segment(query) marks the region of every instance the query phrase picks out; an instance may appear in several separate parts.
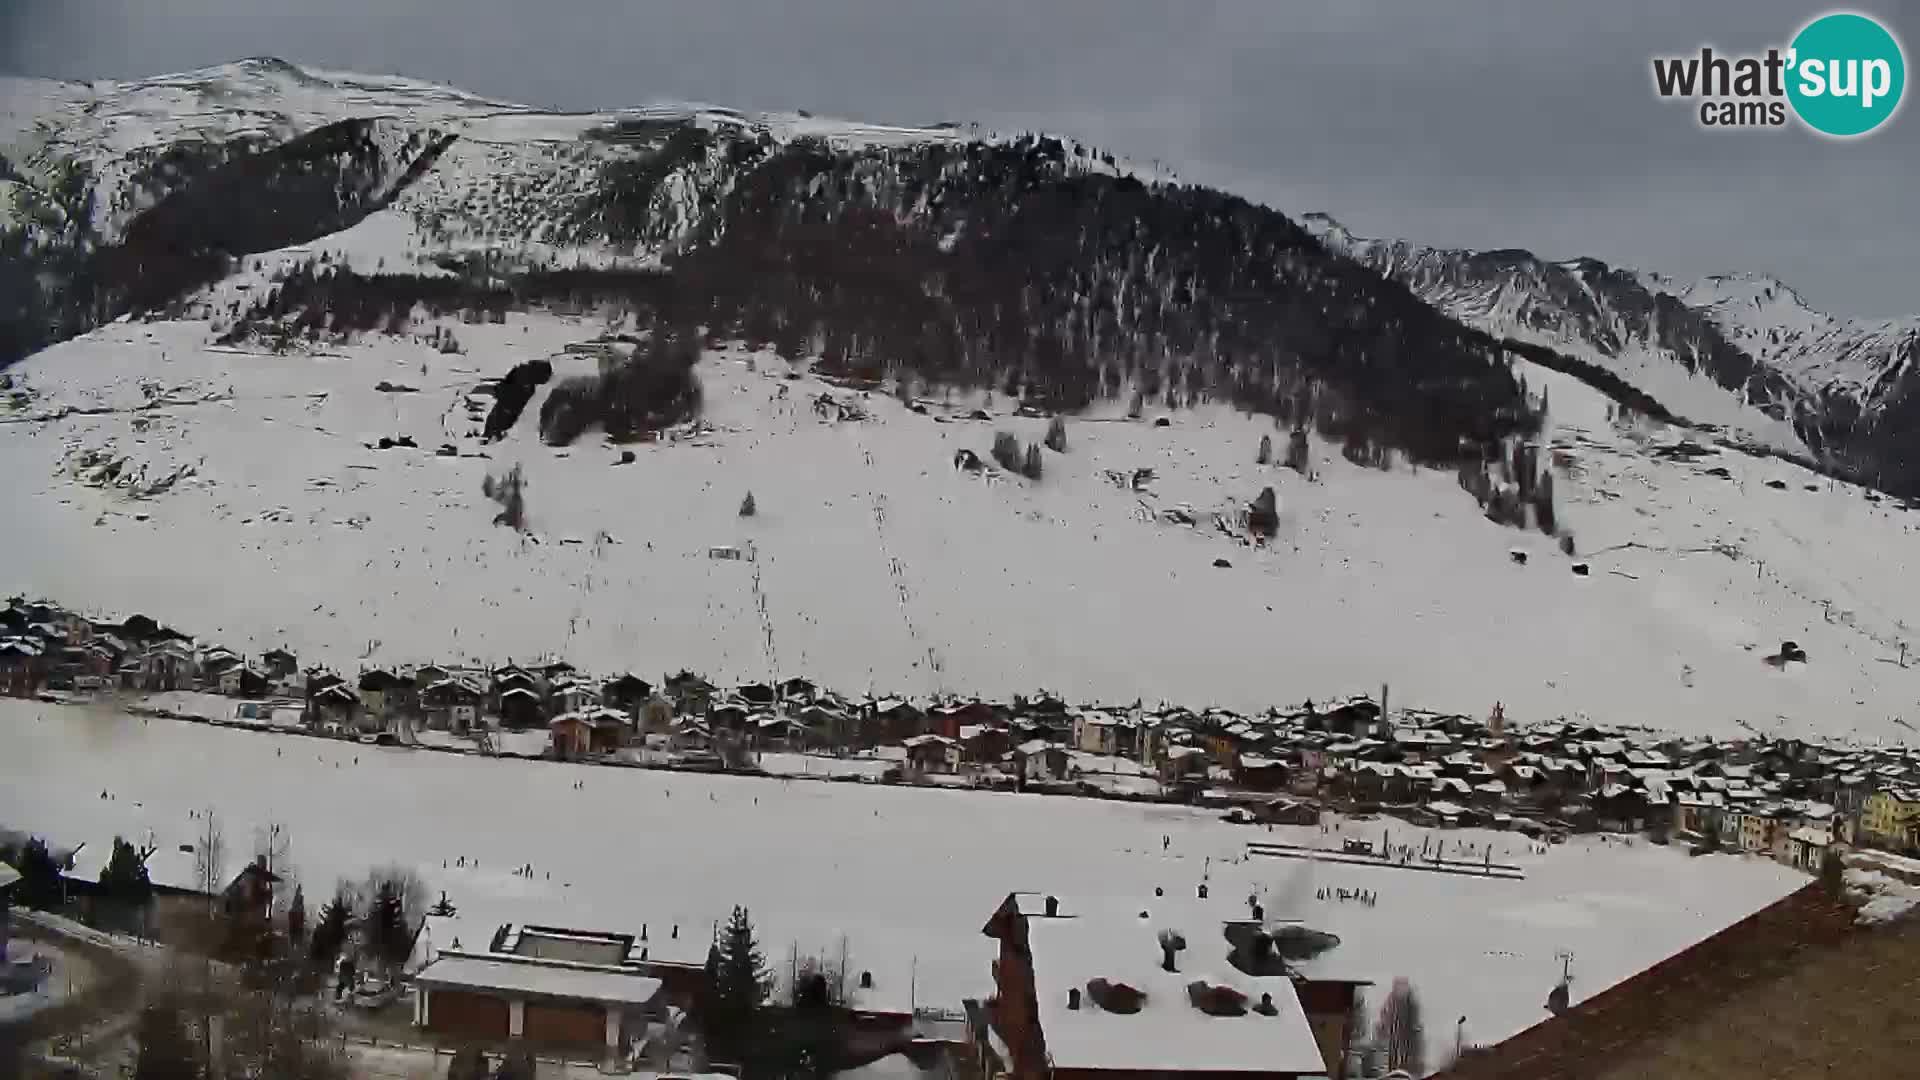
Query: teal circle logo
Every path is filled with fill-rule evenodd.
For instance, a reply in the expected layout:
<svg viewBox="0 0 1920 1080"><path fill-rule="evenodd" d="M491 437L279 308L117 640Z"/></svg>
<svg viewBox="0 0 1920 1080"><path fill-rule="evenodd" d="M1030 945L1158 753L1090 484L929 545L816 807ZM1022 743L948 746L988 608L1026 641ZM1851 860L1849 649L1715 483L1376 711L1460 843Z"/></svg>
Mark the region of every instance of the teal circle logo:
<svg viewBox="0 0 1920 1080"><path fill-rule="evenodd" d="M1848 12L1823 15L1803 27L1790 44L1787 96L1796 114L1806 125L1827 136L1844 137L1861 136L1881 126L1896 113L1904 93L1905 67L1901 46L1889 30L1870 17Z"/></svg>

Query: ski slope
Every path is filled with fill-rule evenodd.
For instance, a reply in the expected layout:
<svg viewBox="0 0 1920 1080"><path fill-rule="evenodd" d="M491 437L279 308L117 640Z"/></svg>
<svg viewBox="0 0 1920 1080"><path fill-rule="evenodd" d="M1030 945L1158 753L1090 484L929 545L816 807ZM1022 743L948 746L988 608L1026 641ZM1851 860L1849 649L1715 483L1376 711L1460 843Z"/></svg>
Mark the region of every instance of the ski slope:
<svg viewBox="0 0 1920 1080"><path fill-rule="evenodd" d="M542 446L533 431L544 388L504 443L476 439L488 398L470 392L522 360L553 356L557 376L592 371L597 359L561 350L599 336L603 323L534 312L494 325L447 324L465 352L446 356L420 334L279 356L210 348L206 323L119 323L39 353L11 372L25 404L0 414L0 586L104 612L142 612L249 653L284 644L308 662L504 661L560 653L592 671L698 669L721 681L804 675L845 692L1005 695L1045 687L1076 699L1257 708L1390 685L1394 702L1485 715L1498 700L1518 723L1567 716L1701 734L1773 733L1905 741L1920 670L1898 664L1920 581L1910 570L1917 518L1894 503L1779 462L1708 447L1697 461L1659 458L1684 433L1612 426L1604 399L1564 375L1529 369L1528 385L1550 391L1560 513L1592 573L1577 577L1548 537L1491 525L1447 471L1356 467L1315 441L1315 481L1253 460L1271 421L1212 406L1128 420L1115 410L1069 419L1067 453L1047 452L1041 480L955 469L957 451L986 455L998 429L1038 443L1047 421L1010 415L1007 401L933 398L917 414L889 396L839 389L768 356L718 351L702 359L706 422L660 443L613 448L592 434L564 450ZM1214 527L1270 484L1281 498L1280 534L1259 550ZM481 481L517 463L525 471L531 535L496 526ZM858 403L868 420L826 420L814 406L821 394ZM1761 661L1789 639L1811 659L1778 671ZM1157 476L1137 492L1109 480L1145 467ZM380 437L411 436L419 449L370 450ZM709 558L722 545L751 549L751 561ZM1166 520L1185 504L1197 526ZM749 491L760 513L736 515Z"/></svg>
<svg viewBox="0 0 1920 1080"><path fill-rule="evenodd" d="M361 882L372 867L395 862L418 869L436 900L443 889L457 916L428 921L431 948L482 944L503 921L647 934L654 957L700 963L713 928L737 903L749 907L771 967L784 973L792 947L874 973L874 987L858 999L868 1007L958 1010L963 998L990 994L995 944L979 930L1009 890L1055 893L1067 912L1126 924L1118 939L1152 949L1132 924L1145 909L1199 934L1222 919L1246 919L1252 894L1273 920L1302 920L1343 940L1313 964L1323 975L1373 980L1375 1004L1396 976L1410 977L1438 1022L1428 1026L1434 1061L1453 1042L1453 1017L1467 1015L1466 1039L1490 1043L1541 1019L1565 949L1574 952L1574 1000L1582 1000L1794 890L1807 878L1772 861L1583 838L1536 853L1524 836L1469 830L1430 834L1389 819L1343 825L1374 842L1467 844L1525 868L1522 881L1244 857L1249 839L1333 846L1341 837L1310 828L1251 829L1191 808L1080 799L683 774L429 753L129 717L120 713L0 699L0 823L46 834L58 845L109 844L115 834L171 846L192 841L202 823L189 815L214 810L223 826L230 870L254 850L254 830L280 823L310 912L343 880ZM1190 937L1189 971L1224 964L1225 940ZM1317 899L1322 888L1377 891L1377 905Z"/></svg>

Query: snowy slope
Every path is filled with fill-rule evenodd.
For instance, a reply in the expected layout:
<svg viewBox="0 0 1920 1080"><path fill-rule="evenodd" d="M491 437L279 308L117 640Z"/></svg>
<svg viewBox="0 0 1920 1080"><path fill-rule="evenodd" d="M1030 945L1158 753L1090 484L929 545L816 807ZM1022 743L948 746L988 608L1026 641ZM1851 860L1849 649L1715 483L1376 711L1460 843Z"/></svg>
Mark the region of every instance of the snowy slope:
<svg viewBox="0 0 1920 1080"><path fill-rule="evenodd" d="M1895 664L1920 582L1909 570L1916 518L1887 501L1786 464L1717 449L1692 462L1657 457L1680 433L1613 428L1604 399L1573 379L1535 368L1526 377L1552 395L1559 504L1593 574L1578 578L1547 537L1493 526L1447 472L1363 469L1316 445L1318 482L1253 460L1272 422L1211 407L1170 413L1168 428L1100 412L1068 422L1068 453L1047 455L1041 481L957 471L958 450L986 455L997 429L1039 442L1044 419L964 420L977 401L932 402L923 416L882 394L859 400L866 422L823 420L813 400L852 395L765 356L712 353L700 364L710 427L635 450L630 466L593 436L556 451L533 436L539 395L505 443L485 447L474 437L488 400L470 392L520 361L553 355L558 375L592 370L594 357L560 352L599 334L600 322L519 313L501 325L450 324L465 353L444 356L419 334L282 356L211 350L205 323L116 324L45 351L12 371L27 404L0 417L0 521L8 522L0 584L104 611L142 611L248 651L287 643L310 661L506 659L561 651L589 669L659 672L690 666L726 680L804 674L845 691L1012 693L1045 686L1078 698L1261 706L1392 684L1395 701L1484 715L1497 699L1520 721L1573 715L1687 731L1759 730L1900 739L1920 673ZM1213 528L1269 484L1281 496L1281 535L1259 551ZM534 539L495 526L481 479L522 464ZM1789 638L1812 660L1779 672L1760 662ZM1122 490L1106 474L1154 468L1147 491ZM709 559L717 545L752 546L754 562ZM380 437L404 435L421 449L368 450ZM1164 520L1187 503L1199 526ZM759 516L735 514L750 490Z"/></svg>
<svg viewBox="0 0 1920 1080"><path fill-rule="evenodd" d="M1920 350L1920 318L1873 322L1840 319L1812 308L1789 286L1767 275L1740 274L1713 276L1674 291L1684 302L1708 315L1734 343L1792 380L1810 394L1833 394L1868 406L1884 398L1901 377L1909 373Z"/></svg>

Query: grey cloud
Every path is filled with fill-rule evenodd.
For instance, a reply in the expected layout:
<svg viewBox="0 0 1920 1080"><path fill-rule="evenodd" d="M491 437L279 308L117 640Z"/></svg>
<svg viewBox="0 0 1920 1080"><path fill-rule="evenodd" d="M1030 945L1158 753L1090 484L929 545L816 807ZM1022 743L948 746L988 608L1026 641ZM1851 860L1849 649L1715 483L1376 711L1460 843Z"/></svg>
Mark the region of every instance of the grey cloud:
<svg viewBox="0 0 1920 1080"><path fill-rule="evenodd" d="M1334 5L1274 0L963 0L547 0L0 0L0 69L66 77L132 77L266 53L320 66L406 73L533 104L586 109L678 97L755 108L797 108L883 121L977 120L990 127L1062 131L1295 213L1325 209L1362 232L1466 247L1526 247L1553 258L1584 254L1684 277L1729 270L1769 271L1797 285L1815 303L1846 314L1895 315L1920 311L1913 243L1920 221L1909 187L1920 163L1920 122L1911 108L1888 130L1860 143L1829 143L1798 132L1711 134L1697 130L1685 106L1654 100L1649 57L1714 46L1749 50L1780 42L1821 7L1779 0L1710 4L1348 0ZM1920 40L1920 0L1867 5L1906 36L1911 54Z"/></svg>

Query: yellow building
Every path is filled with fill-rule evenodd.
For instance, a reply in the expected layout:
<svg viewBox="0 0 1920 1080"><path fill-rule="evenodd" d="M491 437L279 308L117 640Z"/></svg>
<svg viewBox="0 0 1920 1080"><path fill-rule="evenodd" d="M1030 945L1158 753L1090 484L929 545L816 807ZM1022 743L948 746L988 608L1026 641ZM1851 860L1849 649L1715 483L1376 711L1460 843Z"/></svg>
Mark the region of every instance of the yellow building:
<svg viewBox="0 0 1920 1080"><path fill-rule="evenodd" d="M1884 842L1905 843L1912 839L1916 826L1920 826L1920 792L1903 789L1884 789L1871 793L1862 804L1861 829L1870 837Z"/></svg>

